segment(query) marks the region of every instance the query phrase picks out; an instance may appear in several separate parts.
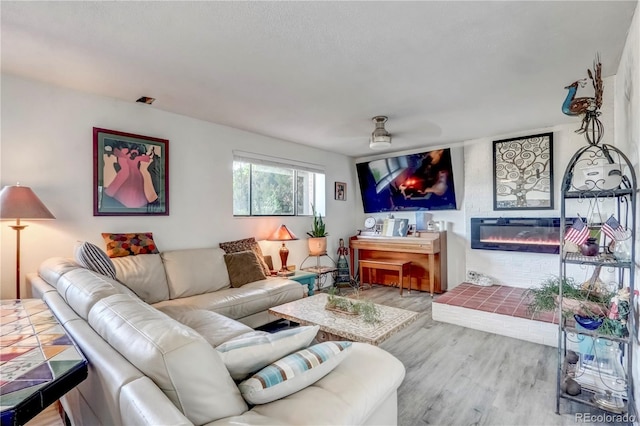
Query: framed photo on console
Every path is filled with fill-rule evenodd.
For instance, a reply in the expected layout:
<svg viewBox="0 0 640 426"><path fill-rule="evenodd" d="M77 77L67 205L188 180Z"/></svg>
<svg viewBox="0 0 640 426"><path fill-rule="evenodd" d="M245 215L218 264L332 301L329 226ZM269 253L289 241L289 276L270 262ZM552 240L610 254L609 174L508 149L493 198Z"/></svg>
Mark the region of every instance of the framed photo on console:
<svg viewBox="0 0 640 426"><path fill-rule="evenodd" d="M94 216L157 215L169 215L169 144L168 140L93 127L94 154L93 163L93 192Z"/></svg>
<svg viewBox="0 0 640 426"><path fill-rule="evenodd" d="M553 133L540 134L496 141L493 142L493 159L494 179L493 183L494 195L494 210L528 210L553 209L554 200L553 185Z"/></svg>

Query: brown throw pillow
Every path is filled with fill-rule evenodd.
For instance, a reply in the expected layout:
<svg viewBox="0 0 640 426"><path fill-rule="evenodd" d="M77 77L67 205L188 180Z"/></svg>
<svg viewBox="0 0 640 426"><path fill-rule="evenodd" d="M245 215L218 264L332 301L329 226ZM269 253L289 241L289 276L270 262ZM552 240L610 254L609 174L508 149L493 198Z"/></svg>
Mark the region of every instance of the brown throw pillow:
<svg viewBox="0 0 640 426"><path fill-rule="evenodd" d="M267 277L262 266L259 261L255 252L251 250L225 254L224 257L232 287L238 288L248 283L265 279Z"/></svg>
<svg viewBox="0 0 640 426"><path fill-rule="evenodd" d="M234 241L223 242L218 245L227 253L234 253L242 251L252 250L256 253L258 260L263 269L265 274L268 276L270 275L270 270L268 265L264 260L263 252L254 237L252 237Z"/></svg>

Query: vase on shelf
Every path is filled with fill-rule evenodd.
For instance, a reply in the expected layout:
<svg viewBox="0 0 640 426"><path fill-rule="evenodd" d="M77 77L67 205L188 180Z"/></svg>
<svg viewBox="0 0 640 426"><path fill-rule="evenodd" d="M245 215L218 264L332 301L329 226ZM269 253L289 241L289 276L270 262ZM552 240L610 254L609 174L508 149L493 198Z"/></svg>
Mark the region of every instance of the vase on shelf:
<svg viewBox="0 0 640 426"><path fill-rule="evenodd" d="M616 260L623 262L627 262L631 260L631 233L629 233L627 238L615 241L613 249L613 255Z"/></svg>
<svg viewBox="0 0 640 426"><path fill-rule="evenodd" d="M597 242L596 243L596 238L588 238L587 241L579 246L579 249L582 255L587 256L594 256L598 255L599 251L599 246Z"/></svg>

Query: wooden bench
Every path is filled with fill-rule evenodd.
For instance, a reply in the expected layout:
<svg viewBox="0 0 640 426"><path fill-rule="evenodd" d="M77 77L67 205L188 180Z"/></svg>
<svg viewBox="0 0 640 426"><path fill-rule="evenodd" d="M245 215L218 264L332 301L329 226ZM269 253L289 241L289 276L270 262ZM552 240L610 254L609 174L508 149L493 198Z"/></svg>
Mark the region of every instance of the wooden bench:
<svg viewBox="0 0 640 426"><path fill-rule="evenodd" d="M408 292L411 293L411 261L395 260L384 260L380 259L376 260L359 260L359 271L361 286L364 282L363 269L369 269L368 279L368 283L372 285L371 278L371 270L382 270L399 272L399 280L400 294L402 298L404 285L404 276L409 278Z"/></svg>

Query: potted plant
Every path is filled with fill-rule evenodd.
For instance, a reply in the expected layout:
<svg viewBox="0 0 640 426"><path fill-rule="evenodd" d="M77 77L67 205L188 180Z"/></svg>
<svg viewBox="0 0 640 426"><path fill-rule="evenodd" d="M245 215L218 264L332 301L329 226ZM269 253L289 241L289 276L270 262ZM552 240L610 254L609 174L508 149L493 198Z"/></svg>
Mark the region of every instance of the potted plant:
<svg viewBox="0 0 640 426"><path fill-rule="evenodd" d="M326 238L328 234L325 229L325 224L321 215L316 213L315 205L311 204L314 218L313 223L312 230L306 234L311 238L308 239L309 255L314 256L318 256L326 254L327 243Z"/></svg>
<svg viewBox="0 0 640 426"><path fill-rule="evenodd" d="M595 284L599 281L596 275L600 271L597 267L592 278L581 284L576 283L571 277L563 277L553 276L543 281L539 287L529 289L523 295L528 301L528 308L530 313L541 311L552 311L560 307L559 294L561 285L563 294L561 308L565 316L575 318L577 322L586 328L594 327L599 333L606 334L621 335L620 320L610 318L608 306L615 294Z"/></svg>

